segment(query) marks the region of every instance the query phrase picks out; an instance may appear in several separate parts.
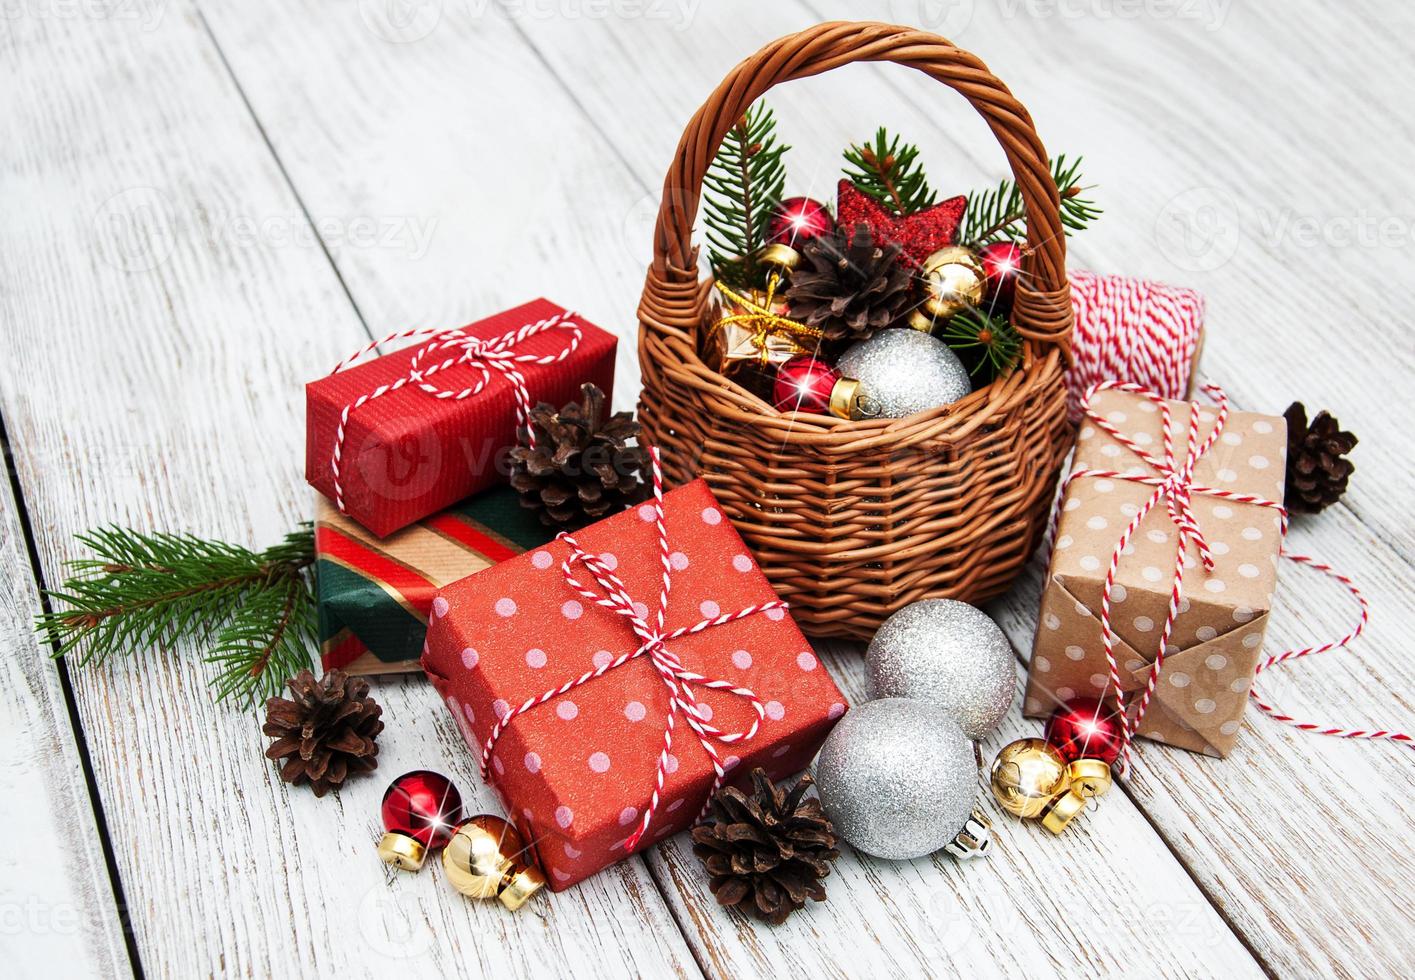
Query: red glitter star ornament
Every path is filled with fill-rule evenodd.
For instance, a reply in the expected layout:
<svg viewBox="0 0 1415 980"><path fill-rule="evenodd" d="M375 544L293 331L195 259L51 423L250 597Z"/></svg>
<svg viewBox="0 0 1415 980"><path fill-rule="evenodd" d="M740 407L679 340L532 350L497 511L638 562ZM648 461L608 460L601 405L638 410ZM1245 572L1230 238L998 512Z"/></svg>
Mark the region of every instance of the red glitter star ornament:
<svg viewBox="0 0 1415 980"><path fill-rule="evenodd" d="M900 243L904 253L920 265L927 257L945 246L955 244L967 201L966 196L957 196L902 217L896 216L873 198L858 189L847 179L841 179L838 186L837 221L841 228L852 229L861 221L870 227L876 244Z"/></svg>

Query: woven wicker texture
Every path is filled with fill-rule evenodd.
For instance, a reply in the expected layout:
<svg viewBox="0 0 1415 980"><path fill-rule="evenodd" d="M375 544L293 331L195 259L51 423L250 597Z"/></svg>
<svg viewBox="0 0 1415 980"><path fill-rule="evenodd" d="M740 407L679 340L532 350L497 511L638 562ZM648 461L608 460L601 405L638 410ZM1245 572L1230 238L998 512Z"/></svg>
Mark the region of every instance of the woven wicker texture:
<svg viewBox="0 0 1415 980"><path fill-rule="evenodd" d="M669 478L674 484L703 475L803 629L814 635L868 637L889 614L917 598L943 596L978 602L1005 591L1037 541L1064 451L1067 426L1062 374L1072 322L1065 268L1065 243L1049 161L1027 112L976 57L933 34L877 23L826 23L773 42L734 69L688 123L665 179L650 268L640 306L640 356L644 387L639 407L647 439L662 449ZM783 414L701 362L694 340L707 321L712 282L700 276L692 232L704 175L728 129L772 86L856 62L905 64L948 85L968 99L1000 141L1027 208L1027 245L1013 319L1025 341L1022 362L1009 376L946 407L904 418L852 422L801 413Z"/></svg>

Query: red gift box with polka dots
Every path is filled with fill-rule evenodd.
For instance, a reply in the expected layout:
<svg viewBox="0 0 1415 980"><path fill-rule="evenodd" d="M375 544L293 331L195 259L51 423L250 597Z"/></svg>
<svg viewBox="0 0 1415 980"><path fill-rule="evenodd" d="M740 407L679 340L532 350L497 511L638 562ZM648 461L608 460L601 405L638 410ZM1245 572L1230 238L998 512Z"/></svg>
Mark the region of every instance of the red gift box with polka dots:
<svg viewBox="0 0 1415 980"><path fill-rule="evenodd" d="M647 656L638 656L514 715L499 734L487 774L556 890L562 889L628 856L627 840L644 825L658 782L670 707L669 686ZM422 665L478 760L500 717L636 650L644 643L626 617L596 604L568 583L562 564L573 552L565 540L558 540L443 588L434 601ZM704 721L729 736L759 726L753 737L740 741L709 739L731 783L759 766L778 780L806 768L847 703L787 611L772 608L671 640L665 645L687 674L726 683L731 689L688 683ZM667 493L663 501L672 578L664 634L778 599L703 480ZM641 618L654 622L663 580L655 508L645 503L574 534L579 547L617 575ZM675 720L661 788L638 850L689 827L701 814L716 776L709 752L680 711ZM597 586L581 562L571 572L582 585Z"/></svg>

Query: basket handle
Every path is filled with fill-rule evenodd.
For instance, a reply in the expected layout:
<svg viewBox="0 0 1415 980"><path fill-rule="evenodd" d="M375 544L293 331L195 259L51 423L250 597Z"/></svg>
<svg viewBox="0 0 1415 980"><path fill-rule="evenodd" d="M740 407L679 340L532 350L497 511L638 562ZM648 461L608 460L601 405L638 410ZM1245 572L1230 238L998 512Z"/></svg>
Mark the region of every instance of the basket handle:
<svg viewBox="0 0 1415 980"><path fill-rule="evenodd" d="M1014 302L1014 326L1026 338L1068 350L1072 313L1065 267L1065 237L1049 159L1027 111L977 57L932 33L875 22L827 22L772 42L734 68L689 121L667 173L655 232L653 260L640 310L645 323L675 331L695 328L699 297L697 251L691 240L704 177L726 133L756 100L776 84L811 76L854 62L888 62L910 66L957 90L982 115L1004 150L1025 206L1027 241Z"/></svg>

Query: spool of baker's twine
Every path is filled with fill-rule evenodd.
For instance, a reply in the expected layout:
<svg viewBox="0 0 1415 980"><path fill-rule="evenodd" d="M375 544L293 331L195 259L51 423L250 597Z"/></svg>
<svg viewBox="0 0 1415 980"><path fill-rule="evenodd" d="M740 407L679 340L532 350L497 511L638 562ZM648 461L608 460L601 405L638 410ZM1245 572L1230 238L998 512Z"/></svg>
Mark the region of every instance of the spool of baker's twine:
<svg viewBox="0 0 1415 980"><path fill-rule="evenodd" d="M1072 362L1066 374L1069 416L1074 423L1081 419L1081 399L1097 382L1114 381L1136 384L1167 399L1187 399L1202 345L1205 300L1196 290L1142 279L1074 270L1068 273L1075 317L1072 341Z"/></svg>

